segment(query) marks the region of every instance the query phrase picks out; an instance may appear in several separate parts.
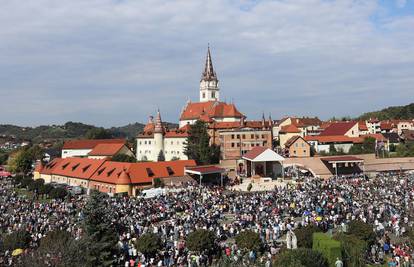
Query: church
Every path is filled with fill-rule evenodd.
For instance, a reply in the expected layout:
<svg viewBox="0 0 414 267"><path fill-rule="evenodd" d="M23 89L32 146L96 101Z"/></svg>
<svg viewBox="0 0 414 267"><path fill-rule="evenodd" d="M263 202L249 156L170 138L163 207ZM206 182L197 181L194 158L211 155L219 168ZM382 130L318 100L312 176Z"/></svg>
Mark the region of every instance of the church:
<svg viewBox="0 0 414 267"><path fill-rule="evenodd" d="M137 143L136 156L138 160L144 160L157 161L162 158L168 161L178 159L184 160L188 159L184 153L185 143L188 136L189 125L194 124L197 120L201 120L207 123L220 122L240 122L244 120L245 116L237 109L235 105L220 101L220 96L219 83L216 72L214 71L210 49L208 46L204 70L201 77L199 92L199 102L187 102L180 115L179 124L179 129L168 129L167 125L162 122L161 115L158 110L155 120L151 116L142 133L137 136Z"/></svg>

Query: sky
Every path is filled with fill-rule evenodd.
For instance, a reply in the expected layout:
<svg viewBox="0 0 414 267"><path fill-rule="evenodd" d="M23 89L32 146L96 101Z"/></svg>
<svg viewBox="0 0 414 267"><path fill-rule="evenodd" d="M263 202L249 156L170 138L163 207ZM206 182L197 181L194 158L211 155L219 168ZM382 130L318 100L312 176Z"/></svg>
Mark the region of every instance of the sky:
<svg viewBox="0 0 414 267"><path fill-rule="evenodd" d="M187 100L198 101L200 80L208 43L211 48L213 63L219 79L221 100L234 103L249 119L260 119L263 113L277 119L288 115L315 116L326 119L336 116L356 116L364 112L414 102L414 0L208 0L73 0L67 1L45 0L0 0L0 122L28 126L59 124L69 121L77 121L106 127L123 125L135 122L144 122L159 109L164 121L177 122L181 111Z"/></svg>

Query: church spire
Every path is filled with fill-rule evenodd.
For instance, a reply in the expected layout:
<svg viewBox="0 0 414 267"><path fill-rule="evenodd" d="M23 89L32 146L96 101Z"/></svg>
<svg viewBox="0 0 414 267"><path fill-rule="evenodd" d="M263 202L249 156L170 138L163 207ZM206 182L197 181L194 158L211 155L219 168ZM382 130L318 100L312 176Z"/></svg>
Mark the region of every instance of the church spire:
<svg viewBox="0 0 414 267"><path fill-rule="evenodd" d="M161 117L160 112L158 109L156 118L155 122L154 133L163 133L163 129Z"/></svg>
<svg viewBox="0 0 414 267"><path fill-rule="evenodd" d="M204 71L203 71L201 80L210 81L214 80L217 81L217 77L213 67L211 56L210 48L208 45L208 48L205 65Z"/></svg>

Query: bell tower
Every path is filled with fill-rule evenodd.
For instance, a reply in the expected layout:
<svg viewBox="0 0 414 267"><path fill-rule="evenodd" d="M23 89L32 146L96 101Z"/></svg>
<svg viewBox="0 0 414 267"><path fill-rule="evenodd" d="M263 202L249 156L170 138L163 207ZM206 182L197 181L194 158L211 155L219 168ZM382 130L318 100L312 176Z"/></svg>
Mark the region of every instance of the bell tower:
<svg viewBox="0 0 414 267"><path fill-rule="evenodd" d="M218 81L217 76L213 68L213 67L210 50L209 45L208 48L207 55L206 59L205 66L200 82L200 102L215 101L219 101L219 92Z"/></svg>

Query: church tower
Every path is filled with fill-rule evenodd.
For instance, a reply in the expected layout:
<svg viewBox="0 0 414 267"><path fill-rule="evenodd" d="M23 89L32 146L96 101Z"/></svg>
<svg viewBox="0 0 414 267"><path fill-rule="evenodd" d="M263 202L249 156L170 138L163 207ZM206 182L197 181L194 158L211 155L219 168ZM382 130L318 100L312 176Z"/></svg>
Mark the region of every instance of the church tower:
<svg viewBox="0 0 414 267"><path fill-rule="evenodd" d="M165 154L164 153L164 129L162 123L160 112L159 110L158 110L155 122L154 131L154 150L153 159L154 161L158 161L158 155L161 153Z"/></svg>
<svg viewBox="0 0 414 267"><path fill-rule="evenodd" d="M217 76L213 68L212 60L211 57L210 48L208 47L207 55L205 65L204 71L203 71L200 83L200 102L215 101L219 101L219 92L218 81Z"/></svg>

